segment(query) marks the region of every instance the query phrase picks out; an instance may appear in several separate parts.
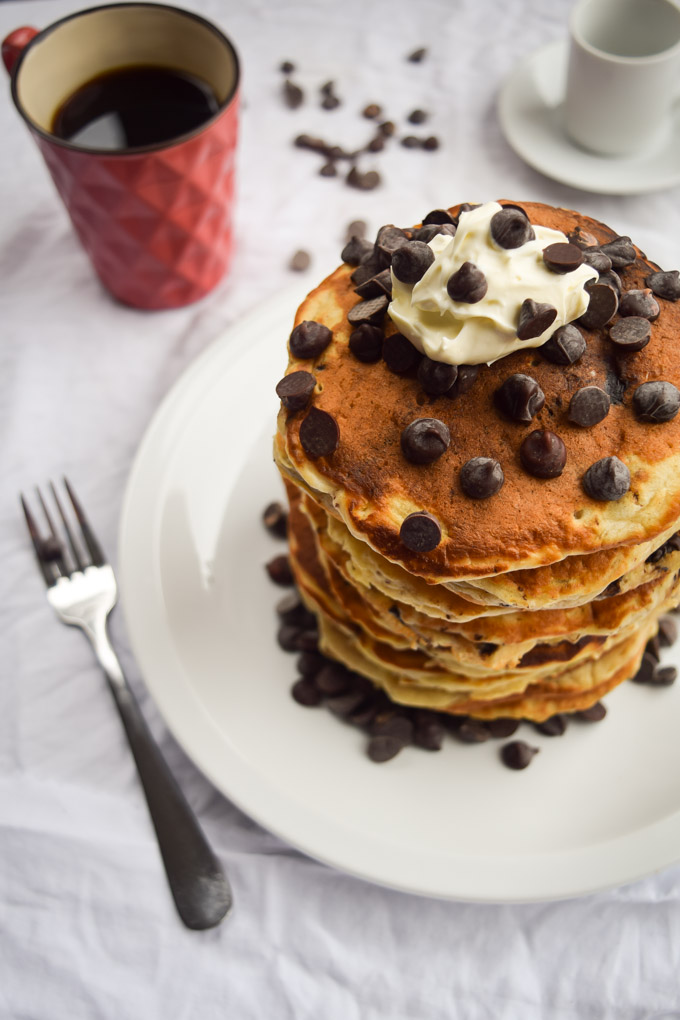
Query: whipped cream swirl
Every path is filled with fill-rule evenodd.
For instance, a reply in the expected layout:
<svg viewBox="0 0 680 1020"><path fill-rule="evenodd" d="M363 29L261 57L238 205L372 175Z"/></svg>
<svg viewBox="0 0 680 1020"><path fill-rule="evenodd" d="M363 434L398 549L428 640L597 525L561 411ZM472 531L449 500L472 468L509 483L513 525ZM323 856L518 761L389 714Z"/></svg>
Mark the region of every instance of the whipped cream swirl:
<svg viewBox="0 0 680 1020"><path fill-rule="evenodd" d="M543 259L543 249L554 243L568 243L562 232L533 224L535 238L514 249L502 249L491 239L490 220L502 207L497 202L489 202L461 214L455 236L437 235L428 243L436 257L421 279L413 286L401 282L392 274L393 291L389 314L399 331L430 359L454 365L492 363L517 350L541 346L561 326L573 321L586 311L590 297L583 285L598 278L598 272L585 264L562 275L548 269ZM475 304L452 300L447 291L448 280L464 262L471 262L484 273L488 286L485 296ZM517 336L520 308L527 298L549 304L557 310L557 317L540 336L522 341Z"/></svg>

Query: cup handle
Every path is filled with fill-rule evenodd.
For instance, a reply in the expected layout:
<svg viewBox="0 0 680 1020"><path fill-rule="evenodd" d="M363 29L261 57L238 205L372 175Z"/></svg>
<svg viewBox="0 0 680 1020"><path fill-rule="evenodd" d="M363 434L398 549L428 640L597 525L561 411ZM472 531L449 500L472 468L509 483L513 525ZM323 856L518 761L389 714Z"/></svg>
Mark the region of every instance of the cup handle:
<svg viewBox="0 0 680 1020"><path fill-rule="evenodd" d="M25 26L16 29L6 36L2 43L2 59L8 73L11 74L15 64L22 51L25 47L35 36L39 34L39 30L33 27Z"/></svg>

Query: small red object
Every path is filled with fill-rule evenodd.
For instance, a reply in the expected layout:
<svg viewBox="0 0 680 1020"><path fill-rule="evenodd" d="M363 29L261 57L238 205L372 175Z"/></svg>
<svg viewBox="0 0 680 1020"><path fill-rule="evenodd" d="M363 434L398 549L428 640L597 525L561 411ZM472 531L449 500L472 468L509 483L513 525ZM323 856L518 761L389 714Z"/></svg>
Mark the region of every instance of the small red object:
<svg viewBox="0 0 680 1020"><path fill-rule="evenodd" d="M2 59L8 73L11 74L15 64L22 51L29 42L37 35L39 30L33 27L25 26L16 29L9 33L2 43Z"/></svg>

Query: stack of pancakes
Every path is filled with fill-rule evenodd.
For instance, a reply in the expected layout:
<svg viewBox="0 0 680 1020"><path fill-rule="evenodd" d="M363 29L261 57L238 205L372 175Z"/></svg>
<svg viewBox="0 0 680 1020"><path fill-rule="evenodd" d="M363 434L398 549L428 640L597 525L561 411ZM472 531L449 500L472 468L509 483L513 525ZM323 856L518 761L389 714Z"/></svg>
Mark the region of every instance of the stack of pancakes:
<svg viewBox="0 0 680 1020"><path fill-rule="evenodd" d="M360 300L350 277L355 267L344 264L305 299L295 321L321 323L333 333L329 344L308 358L290 355L287 374L302 370L315 376L311 399L299 409L280 408L274 458L285 480L290 503L289 535L292 570L304 601L317 617L322 651L380 686L394 702L483 719L514 717L542 721L558 713L588 709L616 685L635 674L648 641L657 633L659 616L680 602L680 418L645 422L634 412L633 395L641 383L662 380L680 388L680 305L659 296L660 315L651 323L651 340L641 351L619 351L607 333L620 316L595 329L577 325L587 343L584 355L573 364L561 365L545 359L539 349L521 350L481 368L469 391L428 397L413 370L397 375L383 361L359 361L350 350L350 312ZM532 203L521 204L532 223L559 230L589 247L614 240L611 229L575 212ZM399 441L405 426L421 416L443 420L451 434L450 447L434 464L415 464L405 458ZM513 372L533 377L545 394L545 404L529 425L506 419L497 409L493 394ZM559 477L538 478L525 471L519 456L520 443L534 429L550 429L564 441L568 461ZM585 491L582 478L590 466L604 457L618 457L630 470L630 488L620 499L592 499ZM474 457L492 457L503 466L505 485L490 499L471 499L459 485L460 467ZM612 402L608 416L590 429L571 423L567 411L574 391L593 384L608 392ZM300 426L315 407L334 420L338 440L332 453L310 456L300 439ZM402 524L410 514L424 512L438 523L442 537L434 549L413 552L402 540ZM648 277L659 270L638 249L635 263L617 269L623 291L645 289ZM396 331L388 316L376 316L387 338Z"/></svg>

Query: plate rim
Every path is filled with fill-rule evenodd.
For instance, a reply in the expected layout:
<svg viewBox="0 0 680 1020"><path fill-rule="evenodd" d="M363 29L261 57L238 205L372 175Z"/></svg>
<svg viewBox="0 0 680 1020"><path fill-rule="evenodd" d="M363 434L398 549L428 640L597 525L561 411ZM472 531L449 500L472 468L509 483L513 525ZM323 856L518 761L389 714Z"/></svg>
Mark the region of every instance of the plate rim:
<svg viewBox="0 0 680 1020"><path fill-rule="evenodd" d="M358 863L352 836L352 860L341 853L332 853L318 843L318 835L303 837L279 810L261 805L261 790L253 803L252 787L261 781L251 770L251 775L225 779L208 751L213 729L195 691L185 690L185 701L197 703L202 739L195 740L196 719L186 716L186 703L178 709L165 688L163 669L170 668L167 661L161 665L158 651L152 654L145 643L150 611L154 606L148 586L153 573L154 549L144 547L144 524L150 525L152 514L139 518L139 502L144 490L140 479L148 477L149 459L157 456L154 445L163 436L167 423L179 412L198 380L212 380L212 368L230 347L230 340L251 330L264 337L243 356L252 359L269 340L266 325L292 319L292 296L288 290L271 298L254 311L225 328L176 380L149 422L135 456L126 484L119 527L118 556L121 603L131 647L145 684L165 724L190 759L225 797L267 830L309 856L353 876L394 890L438 899L482 903L523 903L553 901L589 894L624 885L671 866L680 859L680 811L634 831L588 847L556 853L517 855L515 882L522 878L522 867L528 870L530 886L533 861L550 857L560 877L551 889L537 881L533 892L525 889L517 895L497 888L488 893L490 869L483 883L465 891L470 877L462 874L463 884L456 878L445 888L433 886L425 874L416 880L399 875L399 852L388 868L388 876ZM642 863L634 843L651 839L654 831L657 846L664 844L669 852L657 853L651 862ZM564 879L563 861L590 858L595 862L590 879L584 880L582 865ZM629 844L633 847L633 860L623 867L618 850ZM499 869L515 858L489 858ZM323 820L322 829L332 833L334 823ZM453 858L458 864L469 859L468 854ZM151 567L143 562L143 555L150 557ZM200 391L187 403L196 404ZM474 858L477 874L480 867L479 859ZM173 658L171 647L162 650ZM499 884L506 885L505 872ZM362 834L370 842L371 834Z"/></svg>

